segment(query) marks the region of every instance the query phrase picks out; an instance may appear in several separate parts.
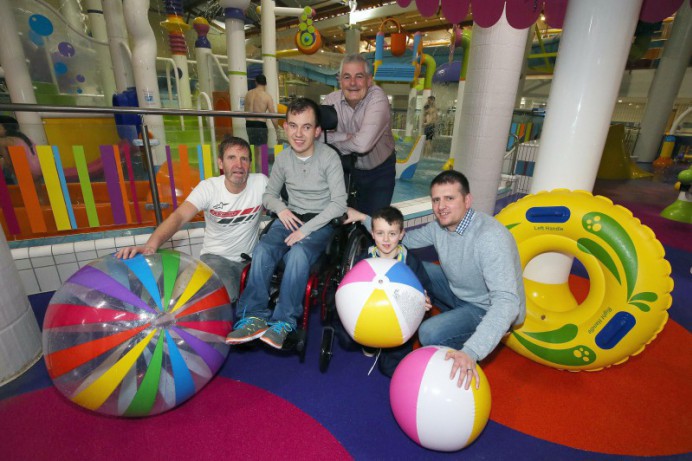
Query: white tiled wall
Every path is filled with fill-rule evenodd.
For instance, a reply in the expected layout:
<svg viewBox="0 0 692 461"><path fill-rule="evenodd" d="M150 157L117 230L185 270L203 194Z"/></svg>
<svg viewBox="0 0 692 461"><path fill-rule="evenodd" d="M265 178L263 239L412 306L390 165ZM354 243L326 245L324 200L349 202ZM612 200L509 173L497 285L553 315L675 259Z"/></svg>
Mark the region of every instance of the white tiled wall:
<svg viewBox="0 0 692 461"><path fill-rule="evenodd" d="M32 294L57 290L73 274L80 268L97 258L111 254L121 248L134 245L144 245L152 234L141 234L133 236L112 237L68 243L61 243L24 248L11 249L12 256L27 294ZM169 241L164 243L160 248L168 248L189 254L199 259L205 228L199 227L177 232ZM406 201L397 204L406 218L405 227L409 228L430 222L433 218L430 209L430 202L429 198Z"/></svg>
<svg viewBox="0 0 692 461"><path fill-rule="evenodd" d="M112 237L93 240L84 240L79 242L37 246L34 247L11 249L12 256L27 294L32 294L57 290L72 275L80 268L97 258L111 254L121 248L134 245L143 245L147 241L151 234L141 234L134 236ZM171 240L163 244L161 248L171 248L191 255L198 258L201 250L204 231L202 227L177 232Z"/></svg>

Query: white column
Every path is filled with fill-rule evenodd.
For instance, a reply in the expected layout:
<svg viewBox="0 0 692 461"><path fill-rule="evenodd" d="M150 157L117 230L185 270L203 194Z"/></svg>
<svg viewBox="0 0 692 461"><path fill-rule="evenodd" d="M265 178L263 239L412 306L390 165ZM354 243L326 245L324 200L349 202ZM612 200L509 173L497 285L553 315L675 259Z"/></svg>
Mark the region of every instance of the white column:
<svg viewBox="0 0 692 461"><path fill-rule="evenodd" d="M106 23L106 27L115 82L117 92L120 93L129 88L135 87L134 73L130 59L130 52L128 43L128 39L123 10L123 4L122 0L103 0L103 10Z"/></svg>
<svg viewBox="0 0 692 461"><path fill-rule="evenodd" d="M11 102L18 103L36 104L36 99L24 52L16 25L15 18L9 0L0 0L0 58L0 65L4 69L6 83L8 88ZM47 139L39 113L25 112L18 112L16 116L22 130L35 144L47 144Z"/></svg>
<svg viewBox="0 0 692 461"><path fill-rule="evenodd" d="M139 106L143 108L161 108L161 104L155 65L157 48L155 36L148 20L149 0L124 0L123 7L127 28L133 42L132 59ZM155 166L161 165L166 159L164 147L166 143L163 119L161 115L145 115L142 119L159 143L157 147L152 146L153 152L153 161Z"/></svg>
<svg viewBox="0 0 692 461"><path fill-rule="evenodd" d="M490 28L482 28L474 24L470 52L470 62L464 92L459 143L462 148L454 152L455 162L455 169L465 174L469 178L471 192L474 198L473 208L491 215L493 215L507 141L507 135L510 128L519 77L521 72L525 45L528 29L517 30L510 26L503 12L499 21Z"/></svg>
<svg viewBox="0 0 692 461"><path fill-rule="evenodd" d="M419 136L424 134L424 126L425 110L423 106L421 109L420 116L418 122L418 132ZM432 95L432 90L429 88L424 88L422 95L422 102L424 106L428 103L428 97Z"/></svg>
<svg viewBox="0 0 692 461"><path fill-rule="evenodd" d="M197 71L199 91L205 93L212 99L214 88L211 67L212 54L211 45L207 37L207 34L210 28L208 21L202 17L196 17L193 22L193 27L198 34L198 38L195 43L195 58L197 62Z"/></svg>
<svg viewBox="0 0 692 461"><path fill-rule="evenodd" d="M355 25L346 26L344 33L345 37L345 46L346 54L354 54L360 52L360 43L361 31L359 26Z"/></svg>
<svg viewBox="0 0 692 461"><path fill-rule="evenodd" d="M267 79L267 91L277 105L279 101L278 69L276 54L276 25L275 4L274 0L262 0L261 5L261 40L263 67L263 73Z"/></svg>
<svg viewBox="0 0 692 461"><path fill-rule="evenodd" d="M192 103L189 74L189 69L187 55L188 51L184 33L189 30L190 26L178 14L178 7L175 2L165 2L167 19L159 24L168 32L168 38L171 55L175 65L177 87L178 107L186 109L192 108Z"/></svg>
<svg viewBox="0 0 692 461"><path fill-rule="evenodd" d="M109 49L101 47L97 57L99 63L98 65L100 70L102 90L105 97L105 105L108 106L112 105L112 96L116 91L116 86L113 71L113 67ZM101 0L86 0L86 6L89 19L91 32L94 38L102 42L109 42Z"/></svg>
<svg viewBox="0 0 692 461"><path fill-rule="evenodd" d="M0 231L0 386L12 380L22 374L41 357L42 351L41 335L38 324L24 289L7 242L4 233Z"/></svg>
<svg viewBox="0 0 692 461"><path fill-rule="evenodd" d="M665 128L692 54L692 7L688 2L684 2L677 13L673 24L670 38L666 41L660 61L648 93L647 103L641 124L641 130L633 155L637 157L639 162L651 162L658 157L659 149Z"/></svg>
<svg viewBox="0 0 692 461"><path fill-rule="evenodd" d="M192 108L192 100L190 87L189 68L187 56L186 54L171 54L176 67L175 71L179 73L178 85L177 89L178 97L178 104L181 109L188 109Z"/></svg>
<svg viewBox="0 0 692 461"><path fill-rule="evenodd" d="M220 0L219 5L224 8L227 50L229 62L229 80L231 107L231 111L244 111L243 101L248 88L247 81L246 53L245 42L244 21L245 17L244 13L251 0ZM233 117L232 122L234 135L247 139L245 119L241 117Z"/></svg>
<svg viewBox="0 0 692 461"><path fill-rule="evenodd" d="M591 191L594 184L631 43L641 6L642 0L582 0L568 5L543 126L531 193L558 188L579 189Z"/></svg>
<svg viewBox="0 0 692 461"><path fill-rule="evenodd" d="M465 29L462 33L461 43L463 50L463 55L455 107L456 108L454 118L451 144L449 158L442 169L449 169L453 166L454 156L461 152L460 141L461 125L462 119L461 117L463 104L466 80L470 59L470 46L472 33L469 29Z"/></svg>
<svg viewBox="0 0 692 461"><path fill-rule="evenodd" d="M531 193L558 188L578 189L592 192L632 39L643 0L581 0L571 1L568 5L543 126ZM570 271L572 257L556 253L548 253L535 258L525 269L524 276L532 280L552 284L564 284Z"/></svg>
<svg viewBox="0 0 692 461"><path fill-rule="evenodd" d="M279 102L278 65L276 55L276 17L275 10L276 6L274 0L261 0L261 40L263 67L263 73L267 80L267 91L277 106L278 107ZM277 134L273 123L267 123L268 129L268 144L271 146L277 144Z"/></svg>
<svg viewBox="0 0 692 461"><path fill-rule="evenodd" d="M406 121L405 132L405 141L412 141L413 132L415 115L417 108L417 90L415 85L411 85L409 93Z"/></svg>

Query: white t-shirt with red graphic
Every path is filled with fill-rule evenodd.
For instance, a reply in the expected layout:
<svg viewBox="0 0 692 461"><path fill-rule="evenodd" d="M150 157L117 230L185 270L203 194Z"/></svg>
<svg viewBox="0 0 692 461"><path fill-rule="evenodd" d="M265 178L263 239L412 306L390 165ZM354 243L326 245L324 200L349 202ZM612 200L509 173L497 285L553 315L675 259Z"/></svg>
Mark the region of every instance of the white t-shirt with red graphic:
<svg viewBox="0 0 692 461"><path fill-rule="evenodd" d="M262 199L268 180L264 174L250 174L245 188L240 194L234 194L228 191L224 183L225 179L223 175L204 180L195 187L186 200L199 210L204 211L206 229L201 254L215 254L237 262L242 261L241 252L250 255L258 240L259 234L259 222L262 211Z"/></svg>

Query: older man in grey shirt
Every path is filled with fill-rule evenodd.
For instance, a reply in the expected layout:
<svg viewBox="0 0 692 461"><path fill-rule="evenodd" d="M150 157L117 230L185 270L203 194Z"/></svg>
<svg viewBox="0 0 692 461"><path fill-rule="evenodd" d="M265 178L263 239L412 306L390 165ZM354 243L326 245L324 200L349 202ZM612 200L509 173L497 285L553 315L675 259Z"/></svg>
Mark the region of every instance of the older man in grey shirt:
<svg viewBox="0 0 692 461"><path fill-rule="evenodd" d="M394 141L391 129L391 114L389 101L386 94L380 87L373 84L373 77L368 63L360 54L351 54L342 59L339 78L341 89L326 96L323 104L334 106L338 115L338 126L336 131L327 133L327 142L343 154L360 153L354 168L346 164L345 169L351 172L357 193L355 208L369 215L390 204L394 190L396 157L394 150Z"/></svg>

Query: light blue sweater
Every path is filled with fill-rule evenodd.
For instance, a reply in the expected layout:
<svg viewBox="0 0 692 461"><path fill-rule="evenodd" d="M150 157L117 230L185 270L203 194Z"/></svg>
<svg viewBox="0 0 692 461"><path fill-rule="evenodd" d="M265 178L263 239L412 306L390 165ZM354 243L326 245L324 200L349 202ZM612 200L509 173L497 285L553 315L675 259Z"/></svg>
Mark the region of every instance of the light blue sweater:
<svg viewBox="0 0 692 461"><path fill-rule="evenodd" d="M402 243L409 248L419 248L433 245L439 257L441 267L449 283L451 290L459 299L476 305L487 311L475 332L466 342L462 350L476 360L481 360L490 354L513 324L521 324L524 320L526 311L523 278L516 242L508 230L498 221L492 217L476 211L471 222L462 235L447 230L434 221L421 228L408 231L405 235Z"/></svg>

